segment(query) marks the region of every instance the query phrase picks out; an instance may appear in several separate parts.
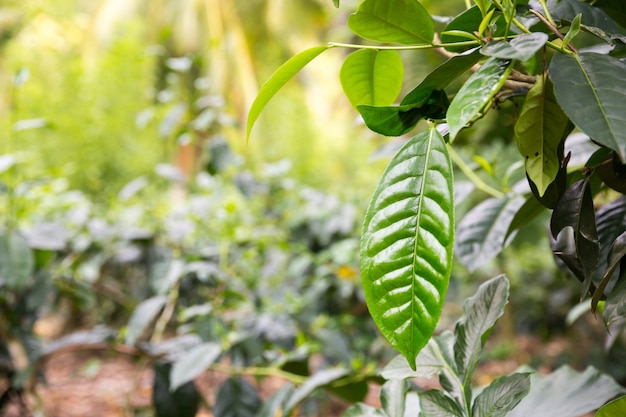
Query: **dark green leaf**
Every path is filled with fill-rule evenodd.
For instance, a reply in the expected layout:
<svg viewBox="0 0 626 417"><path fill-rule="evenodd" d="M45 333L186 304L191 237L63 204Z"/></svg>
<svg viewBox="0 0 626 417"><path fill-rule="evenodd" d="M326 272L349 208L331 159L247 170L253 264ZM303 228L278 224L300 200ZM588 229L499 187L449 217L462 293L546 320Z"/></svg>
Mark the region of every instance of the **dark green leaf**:
<svg viewBox="0 0 626 417"><path fill-rule="evenodd" d="M626 395L612 401L600 408L594 417L611 417L626 416Z"/></svg>
<svg viewBox="0 0 626 417"><path fill-rule="evenodd" d="M614 338L620 336L626 326L626 320L623 319L626 317L626 268L621 264L620 269L619 279L615 284L605 303L603 315L603 319L613 335Z"/></svg>
<svg viewBox="0 0 626 417"><path fill-rule="evenodd" d="M363 38L379 42L390 42L404 44L430 44L434 36L434 24L429 14L419 2L414 0L365 0L361 5L356 13L351 15L348 20L348 25L353 32Z"/></svg>
<svg viewBox="0 0 626 417"><path fill-rule="evenodd" d="M581 23L587 26L596 27L609 34L614 34L619 32L613 21L603 10L578 0L549 0L548 4L551 14L554 19L564 21L565 23L573 21L577 15L581 15Z"/></svg>
<svg viewBox="0 0 626 417"><path fill-rule="evenodd" d="M305 66L320 54L329 48L326 46L316 46L303 51L291 58L274 72L272 76L263 84L257 96L251 106L248 116L246 135L248 141L252 129L261 112L274 95L296 74Z"/></svg>
<svg viewBox="0 0 626 417"><path fill-rule="evenodd" d="M0 234L0 284L4 284L9 289L14 290L18 290L27 285L34 272L34 258L33 253L26 240L20 233L14 231L7 233Z"/></svg>
<svg viewBox="0 0 626 417"><path fill-rule="evenodd" d="M607 286L613 277L614 272L623 264L623 260L626 255L626 232L624 232L615 239L612 244L608 253L608 258L607 265L601 280L593 294L591 305L591 310L595 313L599 300L604 297L604 292Z"/></svg>
<svg viewBox="0 0 626 417"><path fill-rule="evenodd" d="M589 367L583 372L574 371L569 367L565 366L546 376L538 374L531 375L530 393L506 417L578 417L599 408L608 400L626 392L624 388L617 384L614 379L599 372L595 368Z"/></svg>
<svg viewBox="0 0 626 417"><path fill-rule="evenodd" d="M525 201L523 197L516 195L507 195L503 197L487 199L470 210L460 222L457 227L456 250L457 257L471 272L492 259L501 252L508 242L507 238L510 225Z"/></svg>
<svg viewBox="0 0 626 417"><path fill-rule="evenodd" d="M157 316L161 310L165 305L167 301L167 296L155 296L141 302L134 310L129 320L127 327L125 339L125 344L130 345L134 345L139 339L144 331Z"/></svg>
<svg viewBox="0 0 626 417"><path fill-rule="evenodd" d="M464 316L457 321L455 328L455 336L454 353L456 365L462 380L464 389L470 388L471 377L481 357L486 339L498 319L502 316L509 297L509 282L503 274L480 285L475 295L467 299L464 304Z"/></svg>
<svg viewBox="0 0 626 417"><path fill-rule="evenodd" d="M346 410L342 415L342 417L388 417L383 411L366 404L362 403L357 403Z"/></svg>
<svg viewBox="0 0 626 417"><path fill-rule="evenodd" d="M250 383L243 379L238 377L231 377L224 382L221 387L216 396L216 403L212 410L213 417L255 417L262 403L255 388Z"/></svg>
<svg viewBox="0 0 626 417"><path fill-rule="evenodd" d="M535 32L533 33L521 35L509 41L496 41L488 43L485 47L481 48L480 52L484 55L505 59L514 59L522 61L526 61L532 58L536 52L542 48L548 40L548 35L541 32Z"/></svg>
<svg viewBox="0 0 626 417"><path fill-rule="evenodd" d="M372 198L365 216L361 244L361 271L363 287L369 311L381 332L399 352L405 356L411 365L415 367L415 358L431 337L441 312L450 276L454 235L454 207L451 163L442 137L436 129L430 129L412 138L394 157L385 171Z"/></svg>
<svg viewBox="0 0 626 417"><path fill-rule="evenodd" d="M620 154L621 161L626 163L626 120L623 116L623 104L626 100L626 65L617 59L607 55L585 52L575 56L563 54L557 54L552 60L549 70L549 74L554 84L556 97L559 104L575 125L599 144L606 146Z"/></svg>
<svg viewBox="0 0 626 417"><path fill-rule="evenodd" d="M535 84L529 91L515 126L515 135L520 153L525 159L525 166L528 177L536 187L540 198L544 195L547 189L555 180L561 168L561 160L563 151L559 152L559 145L563 142L564 136L568 128L569 120L555 100L551 83L544 81L544 77L539 76Z"/></svg>
<svg viewBox="0 0 626 417"><path fill-rule="evenodd" d="M483 14L478 6L473 6L455 17L451 22L447 24L441 36L441 40L443 44L467 41L468 39L464 37L452 34L446 34L445 32L461 31L472 34L476 31L483 20ZM473 46L452 46L445 48L452 52L459 52L475 47ZM504 35L504 31L499 29L492 36L500 36ZM500 26L504 27L503 22Z"/></svg>
<svg viewBox="0 0 626 417"><path fill-rule="evenodd" d="M489 58L467 81L460 89L455 97L452 101L448 110L447 119L450 130L450 141L454 140L459 131L476 120L482 117L491 103L493 98L500 89L504 82L507 78L512 68L513 61L503 60L496 58Z"/></svg>
<svg viewBox="0 0 626 417"><path fill-rule="evenodd" d="M354 403L364 401L369 391L369 382L366 378L358 381L349 383L344 385L336 386L329 386L325 387L326 390L336 396L350 403Z"/></svg>
<svg viewBox="0 0 626 417"><path fill-rule="evenodd" d="M381 391L380 398L383 409L389 417L404 417L405 411L406 394L408 393L409 386L406 380L393 379L388 381L382 386Z"/></svg>
<svg viewBox="0 0 626 417"><path fill-rule="evenodd" d="M208 366L212 364L217 360L221 353L221 349L219 345L215 343L205 343L191 349L179 358L172 366L170 378L170 388L172 391L176 389L180 386L192 380L206 370Z"/></svg>
<svg viewBox="0 0 626 417"><path fill-rule="evenodd" d="M171 368L171 364L158 362L154 364L154 374L152 398L152 402L155 412L155 417L195 417L199 407L200 396L193 382L188 382L179 387L174 391L170 391L170 383L169 379Z"/></svg>
<svg viewBox="0 0 626 417"><path fill-rule="evenodd" d="M394 102L401 90L404 73L403 63L397 51L387 50L380 51L369 49L365 49L354 52L345 59L340 72L340 79L344 92L354 107L360 104L378 106L387 106Z"/></svg>
<svg viewBox="0 0 626 417"><path fill-rule="evenodd" d="M501 377L496 379L479 394L475 400L472 407L472 413L474 417L503 417L507 416L508 412L515 408L519 403L528 393L530 389L530 375L517 373L512 375Z"/></svg>
<svg viewBox="0 0 626 417"><path fill-rule="evenodd" d="M434 417L462 417L465 415L457 402L443 391L439 390L429 390L419 394L421 412L423 416Z"/></svg>
<svg viewBox="0 0 626 417"><path fill-rule="evenodd" d="M332 383L339 379L349 375L350 371L346 369L334 368L336 369L325 369L317 372L312 376L303 384L297 388L285 406L282 414L288 416L294 410L297 405L309 396L316 390Z"/></svg>

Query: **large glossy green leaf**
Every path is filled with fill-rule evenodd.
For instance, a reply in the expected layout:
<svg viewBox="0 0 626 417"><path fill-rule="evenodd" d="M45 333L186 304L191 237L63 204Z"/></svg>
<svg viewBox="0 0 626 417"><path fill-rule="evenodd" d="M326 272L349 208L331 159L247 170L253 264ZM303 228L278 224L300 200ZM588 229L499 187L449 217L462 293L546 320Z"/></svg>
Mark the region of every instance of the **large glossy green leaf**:
<svg viewBox="0 0 626 417"><path fill-rule="evenodd" d="M530 392L506 417L526 417L530 416L537 417L578 417L601 407L606 401L626 392L624 388L617 384L614 379L601 373L594 368L590 367L583 372L577 372L569 367L565 366L546 376L538 374L531 375Z"/></svg>
<svg viewBox="0 0 626 417"><path fill-rule="evenodd" d="M525 374L517 373L495 379L477 396L472 407L472 415L475 417L505 417L511 410L515 408L528 393L530 389L530 374Z"/></svg>
<svg viewBox="0 0 626 417"><path fill-rule="evenodd" d="M3 283L9 289L14 290L18 290L27 285L33 274L35 265L33 253L26 240L20 233L13 231L12 232L0 234L0 283Z"/></svg>
<svg viewBox="0 0 626 417"><path fill-rule="evenodd" d="M255 417L262 403L255 388L247 381L238 377L231 377L224 382L216 396L216 402L212 410L213 417Z"/></svg>
<svg viewBox="0 0 626 417"><path fill-rule="evenodd" d="M549 68L549 75L555 86L556 99L565 112L575 125L595 141L613 150L619 154L622 162L626 162L626 120L624 116L623 107L626 100L626 64L617 59L607 55L585 52L575 56L563 54L558 54L553 58Z"/></svg>
<svg viewBox="0 0 626 417"><path fill-rule="evenodd" d="M260 114L271 99L289 80L316 57L329 48L328 46L316 46L303 51L291 58L275 71L269 79L262 85L257 96L252 104L248 115L246 135L248 140L253 127Z"/></svg>
<svg viewBox="0 0 626 417"><path fill-rule="evenodd" d="M420 407L424 415L430 417L462 417L465 415L457 402L443 391L439 390L431 390L419 393Z"/></svg>
<svg viewBox="0 0 626 417"><path fill-rule="evenodd" d="M390 42L404 44L430 44L434 36L434 24L429 14L417 0L367 0L362 3L357 12L349 17L348 24L351 30L357 35L370 40L381 42Z"/></svg>
<svg viewBox="0 0 626 417"><path fill-rule="evenodd" d="M170 377L170 389L175 390L180 386L192 380L206 370L206 368L217 360L221 353L221 349L219 345L215 343L205 343L191 349L183 355L172 365Z"/></svg>
<svg viewBox="0 0 626 417"><path fill-rule="evenodd" d="M360 104L379 106L387 106L394 102L401 90L404 71L403 63L397 51L389 50L377 50L365 49L354 52L345 59L340 72L340 79L344 92L354 107Z"/></svg>
<svg viewBox="0 0 626 417"><path fill-rule="evenodd" d="M472 272L493 258L501 252L508 242L509 230L511 224L517 213L524 204L525 199L518 195L508 195L498 198L491 198L482 202L469 211L460 222L457 228L456 249L457 258Z"/></svg>
<svg viewBox="0 0 626 417"><path fill-rule="evenodd" d="M475 295L467 299L464 304L464 316L457 321L455 328L455 339L454 350L455 362L462 381L464 390L471 389L471 377L480 359L488 335L498 319L502 316L509 297L509 281L503 274L480 285Z"/></svg>
<svg viewBox="0 0 626 417"><path fill-rule="evenodd" d="M525 159L525 166L528 177L536 185L539 196L543 196L549 185L554 182L561 167L561 161L559 157L559 146L562 141L569 122L567 117L556 102L553 92L551 83L547 82L540 76L535 84L529 91L515 126L515 135L520 153Z"/></svg>
<svg viewBox="0 0 626 417"><path fill-rule="evenodd" d="M548 35L541 32L533 32L535 33L523 34L509 41L496 41L488 43L485 47L481 48L480 52L485 55L505 59L514 59L522 61L526 61L532 58L536 52L542 48L548 40Z"/></svg>
<svg viewBox="0 0 626 417"><path fill-rule="evenodd" d="M415 367L415 358L431 337L441 313L450 275L454 235L453 172L443 138L436 129L430 129L413 138L398 151L383 174L366 212L361 242L361 271L363 287L369 311L381 332L398 351Z"/></svg>
<svg viewBox="0 0 626 417"><path fill-rule="evenodd" d="M623 396L608 403L602 407L597 412L594 417L611 417L626 416L626 396Z"/></svg>
<svg viewBox="0 0 626 417"><path fill-rule="evenodd" d="M134 345L139 339L144 331L156 317L167 302L167 296L154 296L143 301L136 307L131 316L128 323L125 339L125 344Z"/></svg>
<svg viewBox="0 0 626 417"><path fill-rule="evenodd" d="M450 130L450 141L454 140L459 131L481 117L489 106L493 98L500 89L511 71L513 61L506 60L502 60L498 58L489 58L467 81L460 89L455 97L452 101L448 110L447 119Z"/></svg>

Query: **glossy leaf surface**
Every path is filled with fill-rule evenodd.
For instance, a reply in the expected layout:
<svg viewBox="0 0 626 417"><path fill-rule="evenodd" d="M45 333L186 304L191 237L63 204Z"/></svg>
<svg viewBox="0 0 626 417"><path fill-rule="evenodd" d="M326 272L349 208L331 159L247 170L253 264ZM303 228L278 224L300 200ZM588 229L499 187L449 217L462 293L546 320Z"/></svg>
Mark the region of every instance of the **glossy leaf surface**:
<svg viewBox="0 0 626 417"><path fill-rule="evenodd" d="M221 353L221 349L219 345L215 343L205 343L193 348L172 364L170 379L170 389L174 390L180 386L192 380L206 370L206 368L217 360Z"/></svg>
<svg viewBox="0 0 626 417"><path fill-rule="evenodd" d="M443 138L436 129L431 129L416 136L403 146L390 162L375 191L365 216L361 244L361 271L363 288L370 313L381 332L398 351L406 357L413 368L417 354L426 344L432 335L441 312L450 275L454 234L454 211L452 169Z"/></svg>
<svg viewBox="0 0 626 417"><path fill-rule="evenodd" d="M583 372L578 372L564 365L549 375L532 374L529 394L506 417L552 417L556 416L563 417L577 417L597 409L610 399L625 392L624 388L617 384L614 379L599 372L595 368L589 367Z"/></svg>
<svg viewBox="0 0 626 417"><path fill-rule="evenodd" d="M397 51L384 50L380 51L367 49L354 52L345 59L340 72L340 79L344 92L354 107L360 104L379 106L384 106L392 104L399 94L402 87L402 81L404 74L404 68L400 57Z"/></svg>
<svg viewBox="0 0 626 417"><path fill-rule="evenodd" d="M536 52L540 50L544 46L548 39L548 35L542 32L535 32L533 33L521 35L509 41L497 41L488 43L485 47L481 48L480 52L484 55L505 59L514 59L522 61L526 61L532 58Z"/></svg>
<svg viewBox="0 0 626 417"><path fill-rule="evenodd" d="M348 26L354 33L363 38L379 42L388 42L404 44L430 44L434 36L434 24L429 14L417 0L366 0L361 5L356 13L351 15L348 20Z"/></svg>
<svg viewBox="0 0 626 417"><path fill-rule="evenodd" d="M515 195L509 195L499 198L490 198L477 205L466 214L457 227L456 246L457 258L467 267L470 272L475 270L493 258L501 252L507 243L508 231L513 220L525 201L523 197Z"/></svg>
<svg viewBox="0 0 626 417"><path fill-rule="evenodd" d="M539 196L543 196L549 185L554 182L561 167L561 161L559 157L559 145L563 139L569 121L554 97L551 83L545 81L543 77L539 76L536 83L529 91L515 126L515 135L520 153L525 159L525 168L529 178L537 188Z"/></svg>
<svg viewBox="0 0 626 417"><path fill-rule="evenodd" d="M530 375L517 373L511 375L498 378L491 382L476 398L472 407L473 417L506 417L511 410L515 408L528 393L530 389Z"/></svg>
<svg viewBox="0 0 626 417"><path fill-rule="evenodd" d="M260 114L271 99L284 85L306 65L323 52L329 48L326 46L316 46L303 51L291 58L275 71L271 77L263 84L250 108L247 122L246 137L248 140L253 127Z"/></svg>
<svg viewBox="0 0 626 417"><path fill-rule="evenodd" d="M457 322L454 333L456 338L454 346L454 353L456 365L464 387L468 387L471 383L471 377L482 354L486 338L498 319L502 316L509 297L509 282L503 274L480 285L475 295L467 299L464 304L464 316Z"/></svg>
<svg viewBox="0 0 626 417"><path fill-rule="evenodd" d="M481 117L497 92L498 92L511 71L513 61L503 60L496 58L489 58L467 81L460 89L455 97L452 101L448 110L447 119L450 131L450 142L455 138L459 131Z"/></svg>
<svg viewBox="0 0 626 417"><path fill-rule="evenodd" d="M588 52L584 52L574 57L566 54L557 54L550 63L549 74L554 84L557 101L564 111L576 126L595 141L613 150L619 154L622 162L626 162L626 118L624 118L623 107L626 100L626 64L611 56Z"/></svg>
<svg viewBox="0 0 626 417"><path fill-rule="evenodd" d="M255 417L262 404L256 390L250 383L243 379L238 377L233 377L226 380L221 387L216 396L216 402L212 410L213 417Z"/></svg>
<svg viewBox="0 0 626 417"><path fill-rule="evenodd" d="M600 408L594 417L605 417L626 416L626 395L612 401Z"/></svg>

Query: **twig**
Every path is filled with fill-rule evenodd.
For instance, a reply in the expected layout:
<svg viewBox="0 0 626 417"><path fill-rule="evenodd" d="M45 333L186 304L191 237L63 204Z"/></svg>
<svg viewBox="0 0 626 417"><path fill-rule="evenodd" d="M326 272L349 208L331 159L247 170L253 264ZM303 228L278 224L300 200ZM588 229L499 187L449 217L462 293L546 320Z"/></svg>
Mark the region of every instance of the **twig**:
<svg viewBox="0 0 626 417"><path fill-rule="evenodd" d="M565 39L564 35L560 32L556 26L554 25L540 13L537 11L532 9L529 11L533 14L541 21L559 38L563 41ZM567 46L570 50L577 54L580 52L570 43L568 43Z"/></svg>

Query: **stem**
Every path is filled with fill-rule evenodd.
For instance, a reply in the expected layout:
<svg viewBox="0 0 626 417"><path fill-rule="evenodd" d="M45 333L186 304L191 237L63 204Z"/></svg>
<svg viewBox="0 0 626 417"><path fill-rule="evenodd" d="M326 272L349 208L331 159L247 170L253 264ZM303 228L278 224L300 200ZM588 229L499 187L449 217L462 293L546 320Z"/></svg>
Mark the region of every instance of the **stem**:
<svg viewBox="0 0 626 417"><path fill-rule="evenodd" d="M531 9L530 12L532 13L542 21L553 33L563 41L565 39L564 35L560 32L556 26L551 23L547 18L540 13L536 11ZM569 51L561 46L556 45L551 42L547 42L548 45L559 51L564 52L571 54L578 54L578 50L570 43L567 44L567 47L572 51Z"/></svg>
<svg viewBox="0 0 626 417"><path fill-rule="evenodd" d="M549 10L547 6L546 0L539 0L540 3L545 14L546 19L549 21L552 26L556 27L556 24L551 15Z"/></svg>
<svg viewBox="0 0 626 417"><path fill-rule="evenodd" d="M233 375L243 375L263 377L270 376L278 377L296 384L303 384L309 379L306 377L290 373L277 368L261 367L255 367L239 368L239 369L226 365L218 363L214 363L208 367L208 369Z"/></svg>
<svg viewBox="0 0 626 417"><path fill-rule="evenodd" d="M156 322L154 331L150 340L151 343L156 343L160 341L165 331L167 324L170 320L173 315L178 298L179 291L178 290L178 282L170 291L167 302L163 311Z"/></svg>
<svg viewBox="0 0 626 417"><path fill-rule="evenodd" d="M446 144L447 149L450 156L452 160L476 187L478 189L496 198L504 197L504 193L492 187L487 184L472 171L463 160L450 144Z"/></svg>
<svg viewBox="0 0 626 417"><path fill-rule="evenodd" d="M442 44L432 44L410 45L399 46L377 45L363 45L334 42L330 42L326 45L330 48L337 47L355 49L391 50L412 50L431 49L455 46L470 46L479 45L479 41L475 41L467 40L469 41L464 41Z"/></svg>

